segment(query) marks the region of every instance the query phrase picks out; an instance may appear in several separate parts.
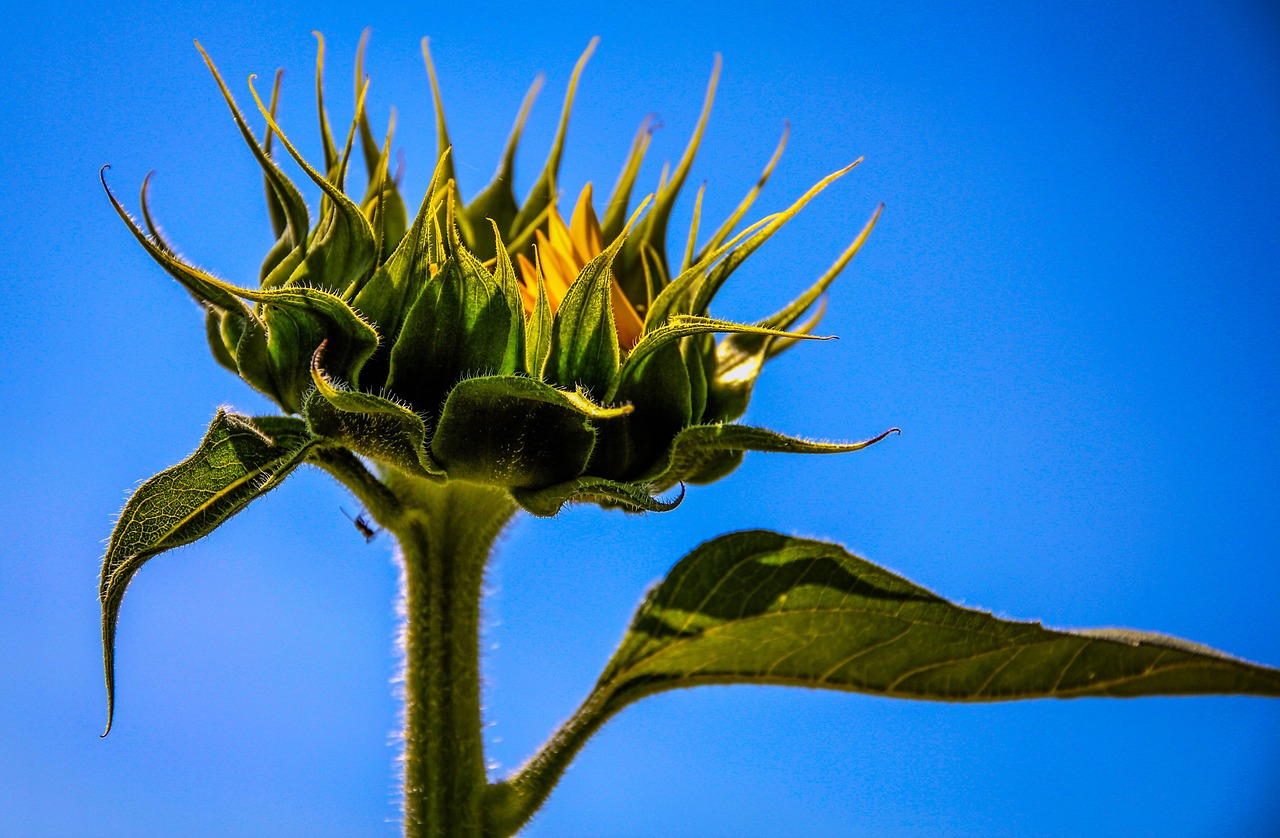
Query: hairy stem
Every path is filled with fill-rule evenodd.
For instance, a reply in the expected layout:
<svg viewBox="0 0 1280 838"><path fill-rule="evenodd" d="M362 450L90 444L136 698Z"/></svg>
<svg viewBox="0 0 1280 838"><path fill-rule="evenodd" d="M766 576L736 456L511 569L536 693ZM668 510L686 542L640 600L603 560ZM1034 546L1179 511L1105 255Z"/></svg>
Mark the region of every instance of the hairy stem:
<svg viewBox="0 0 1280 838"><path fill-rule="evenodd" d="M357 495L380 525L397 537L402 568L404 683L404 833L407 838L479 838L484 835L486 774L481 722L479 655L480 603L485 566L496 539L516 508L507 492L456 480L443 485L390 472L380 482L354 457L340 453L312 459Z"/></svg>

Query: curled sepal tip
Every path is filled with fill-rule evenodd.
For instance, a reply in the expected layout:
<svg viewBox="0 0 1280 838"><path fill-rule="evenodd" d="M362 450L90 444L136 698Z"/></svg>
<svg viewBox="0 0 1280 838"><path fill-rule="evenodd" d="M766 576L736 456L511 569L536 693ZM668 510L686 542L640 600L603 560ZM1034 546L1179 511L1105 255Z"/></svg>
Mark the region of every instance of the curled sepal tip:
<svg viewBox="0 0 1280 838"><path fill-rule="evenodd" d="M563 506L570 503L594 503L606 508L616 508L631 512L664 512L673 510L681 504L685 495L685 487L681 485L679 493L675 498L665 501L653 496L653 487L647 483L629 483L594 477L582 477L562 484L535 491L513 491L512 496L520 506L530 513L540 517L552 517L559 513Z"/></svg>
<svg viewBox="0 0 1280 838"><path fill-rule="evenodd" d="M274 488L301 462L317 443L300 420L283 417L251 418L220 408L198 449L189 458L144 482L127 502L111 534L101 571L100 588L104 666L109 714L103 736L110 732L114 713L115 688L114 669L114 638L121 602L129 582L145 562L160 553L204 537L256 499Z"/></svg>
<svg viewBox="0 0 1280 838"><path fill-rule="evenodd" d="M324 340L312 356L310 372L315 389L305 400L304 415L312 433L336 441L369 458L421 477L440 478L443 474L425 449L426 429L423 419L406 406L382 397L337 386L328 379L320 365L327 344Z"/></svg>

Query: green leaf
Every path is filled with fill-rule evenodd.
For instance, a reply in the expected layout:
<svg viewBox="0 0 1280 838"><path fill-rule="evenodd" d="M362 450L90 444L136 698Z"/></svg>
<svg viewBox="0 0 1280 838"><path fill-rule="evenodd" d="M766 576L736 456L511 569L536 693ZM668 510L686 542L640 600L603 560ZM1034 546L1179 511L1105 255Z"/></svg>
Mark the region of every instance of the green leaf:
<svg viewBox="0 0 1280 838"><path fill-rule="evenodd" d="M1038 698L1119 697L1170 695L1243 694L1280 697L1280 670L1243 661L1202 645L1160 635L1122 630L1056 631L1034 623L998 619L989 613L960 607L835 545L763 531L745 531L711 540L684 557L642 603L627 633L587 701L522 771L490 789L486 802L492 833L510 835L536 810L582 745L609 717L641 698L671 689L720 684L762 684L834 689L889 697L961 702L984 702Z"/></svg>
<svg viewBox="0 0 1280 838"><path fill-rule="evenodd" d="M144 482L127 502L113 530L101 569L100 590L105 675L108 695L108 733L114 712L114 637L122 599L129 582L145 562L159 553L203 538L252 501L275 487L302 461L315 443L299 420L276 416L257 420L219 409L199 448L189 458Z"/></svg>
<svg viewBox="0 0 1280 838"><path fill-rule="evenodd" d="M520 506L530 513L540 517L551 517L556 515L566 503L592 503L607 508L618 508L630 512L663 512L673 510L684 500L684 490L672 501L662 501L652 496L652 488L649 484L621 482L598 477L582 477L538 490L512 490L512 496Z"/></svg>
<svg viewBox="0 0 1280 838"><path fill-rule="evenodd" d="M960 607L835 545L762 531L730 534L704 544L680 562L641 607L625 640L601 678L624 703L643 694L701 683L776 683L850 690L894 697L954 701L991 701L1047 697L1130 696L1241 693L1280 696L1280 671L1236 659L1209 648L1162 635L1110 629L1072 632L1049 630L1036 623L1001 620L985 612Z"/></svg>
<svg viewBox="0 0 1280 838"><path fill-rule="evenodd" d="M405 406L381 397L336 386L327 379L319 366L325 346L323 342L313 357L310 373L316 389L307 398L304 411L308 426L315 435L334 440L367 457L418 476L427 477L443 476L443 472L431 459L425 448L426 428L422 418Z"/></svg>
<svg viewBox="0 0 1280 838"><path fill-rule="evenodd" d="M603 408L592 402L585 393L559 390L531 378L511 375L467 378L451 389L429 447L435 460L447 471L449 477L515 489L540 489L579 477L587 465L595 443L595 423L627 415L631 407Z"/></svg>
<svg viewBox="0 0 1280 838"><path fill-rule="evenodd" d="M661 471L651 479L656 486L663 488L682 482L698 484L710 482L725 475L717 470L726 460L726 456L735 458L734 467L747 451L805 454L831 454L857 451L875 444L892 434L900 433L899 429L893 428L873 438L851 443L826 443L791 437L767 429L735 424L693 425L680 432L671 443L669 456Z"/></svg>

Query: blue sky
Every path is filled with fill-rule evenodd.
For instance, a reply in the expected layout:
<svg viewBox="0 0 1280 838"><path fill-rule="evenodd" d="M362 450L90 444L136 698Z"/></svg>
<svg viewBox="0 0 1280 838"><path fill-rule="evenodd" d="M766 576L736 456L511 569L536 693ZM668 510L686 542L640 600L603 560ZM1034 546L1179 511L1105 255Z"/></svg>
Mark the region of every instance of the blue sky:
<svg viewBox="0 0 1280 838"><path fill-rule="evenodd" d="M376 131L396 104L411 206L429 178L435 131L417 41L431 35L465 192L487 182L525 87L543 69L549 82L531 120L517 179L527 189L542 161L571 65L592 35L603 36L581 86L562 177L565 192L611 184L641 117L661 117L645 180L682 150L716 51L726 58L720 94L692 182L709 181L705 212L723 216L754 180L788 118L792 144L758 207L770 212L856 156L867 160L735 275L719 313L736 318L769 313L822 271L881 201L889 206L871 241L833 292L825 328L841 341L799 347L770 368L747 420L819 438L861 438L897 424L904 435L847 458L750 457L742 469L665 516L629 517L584 509L511 527L490 578L485 663L488 742L499 772L519 764L588 691L643 591L701 540L752 526L832 539L964 604L1061 627L1122 625L1168 632L1280 665L1280 400L1280 276L1280 15L1261 3L995 4L554 3L439 6L232 3L48 4L7 12L0 43L6 328L0 333L4 491L0 493L0 835L395 835L394 571L386 538L367 546L338 508L352 504L317 472L302 473L208 539L149 563L130 590L121 623L117 728L103 741L96 568L114 515L133 485L191 452L219 403L261 413L267 405L208 356L198 311L129 238L98 188L100 164L129 203L152 168L154 207L172 240L200 265L247 284L270 243L259 179L190 40L200 37L245 103L245 77L288 68L280 121L304 150L318 154L311 81L315 28L329 37L329 109L337 124L350 118L351 57L362 27L374 27L368 66ZM1280 703L1241 698L1047 702L969 707L774 688L730 687L663 695L629 709L588 746L528 836L957 835L1267 835L1279 825ZM682 203L672 226L682 236L692 203Z"/></svg>

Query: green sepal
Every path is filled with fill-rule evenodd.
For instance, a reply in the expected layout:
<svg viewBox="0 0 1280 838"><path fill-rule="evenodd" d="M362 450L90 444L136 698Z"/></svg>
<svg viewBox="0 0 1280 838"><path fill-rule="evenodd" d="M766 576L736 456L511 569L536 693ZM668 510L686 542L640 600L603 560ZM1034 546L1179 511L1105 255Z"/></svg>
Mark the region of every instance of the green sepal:
<svg viewBox="0 0 1280 838"><path fill-rule="evenodd" d="M206 336L212 353L215 359L220 365L234 373L239 374L239 368L234 353L234 343L229 346L224 336L223 323L224 318L237 316L211 307L206 309Z"/></svg>
<svg viewBox="0 0 1280 838"><path fill-rule="evenodd" d="M545 378L551 383L569 387L583 386L597 398L609 393L618 373L620 350L612 307L612 263L625 239L625 233L584 266L570 286L553 317L549 350L545 370Z"/></svg>
<svg viewBox="0 0 1280 838"><path fill-rule="evenodd" d="M264 259L259 272L259 284L263 287L269 287L267 281L275 269L292 253L302 254L304 249L298 248L299 241L294 239L285 206L278 194L272 177L264 173L263 182L269 220L276 241ZM283 68L276 70L269 106L272 117L276 114L283 75ZM261 147L262 154L267 158L271 158L273 131L267 127Z"/></svg>
<svg viewBox="0 0 1280 838"><path fill-rule="evenodd" d="M431 454L452 479L460 479L507 488L537 490L574 479L583 473L595 447L595 422L618 418L630 412L631 407L603 408L593 403L583 391L565 392L525 376L488 376L463 379L449 393L430 445Z"/></svg>
<svg viewBox="0 0 1280 838"><path fill-rule="evenodd" d="M701 422L706 409L709 376L714 368L715 354L715 340L713 335L705 334L684 339L680 344L682 357L685 364L690 385L690 421L696 424Z"/></svg>
<svg viewBox="0 0 1280 838"><path fill-rule="evenodd" d="M730 236L733 230L749 210L764 187L784 152L789 135L790 125L785 121L783 134L773 154L756 182L736 208L697 253L690 263L699 262L708 254L718 249Z"/></svg>
<svg viewBox="0 0 1280 838"><path fill-rule="evenodd" d="M119 611L126 587L143 564L155 555L202 538L257 498L274 488L301 462L315 444L299 421L276 417L261 423L220 408L198 449L189 458L144 482L127 502L114 527L103 562L100 579L104 665L108 703L107 733L111 729L115 696L114 665L114 640ZM278 439L270 437L265 431L276 430Z"/></svg>
<svg viewBox="0 0 1280 838"><path fill-rule="evenodd" d="M628 216L628 209L635 182L641 168L646 153L651 141L654 128L652 117L646 116L642 122L633 142L627 158L607 204L606 211L601 224L603 241L609 242L617 238L623 229Z"/></svg>
<svg viewBox="0 0 1280 838"><path fill-rule="evenodd" d="M359 108L359 101L365 84L364 57L371 29L365 28L358 43L354 66L356 103L359 112L357 117L359 138L368 181L365 195L360 205L373 230L378 244L378 264L384 261L383 257L394 252L407 230L408 222L406 205L399 191L397 182L390 176L388 166L391 142L394 131L395 113L393 108L389 123L386 140L380 149L370 125L367 109Z"/></svg>
<svg viewBox="0 0 1280 838"><path fill-rule="evenodd" d="M842 177L859 164L862 158L849 165L825 177L807 191L787 209L773 216L767 224L747 238L695 284L691 294L691 305L687 312L694 314L705 314L711 301L734 270L798 213L812 199L832 183Z"/></svg>
<svg viewBox="0 0 1280 838"><path fill-rule="evenodd" d="M655 254L654 264L660 266L664 286L670 280L666 249L667 229L671 213L689 174L709 118L722 65L722 57L717 53L702 109L694 131L680 160L655 196L652 210L623 249L619 257L618 280L629 299L642 299L640 283L644 276L642 265L645 250L651 247Z"/></svg>
<svg viewBox="0 0 1280 838"><path fill-rule="evenodd" d="M648 470L661 459L676 435L690 424L692 395L689 375L680 347L674 343L668 343L645 356L639 363L626 365L616 392L610 399L610 403L631 403L634 407L632 414L601 426L591 473L618 480L629 480Z"/></svg>
<svg viewBox="0 0 1280 838"><path fill-rule="evenodd" d="M735 456L740 461L742 454L748 451L805 454L831 454L857 451L875 444L891 434L901 433L896 427L870 439L849 443L825 443L787 436L767 429L735 424L694 425L677 434L671 444L666 461L654 474L644 476L661 490L678 482L698 484L706 483L724 476L719 470Z"/></svg>
<svg viewBox="0 0 1280 838"><path fill-rule="evenodd" d="M278 167L264 148L259 145L212 60L197 40L196 45L220 89L243 139L250 149L263 172L269 190L273 192L282 209L286 219L287 233L294 248L301 248L305 254L307 235L310 223L305 201L296 186ZM273 129L274 120L268 120L268 139Z"/></svg>
<svg viewBox="0 0 1280 838"><path fill-rule="evenodd" d="M324 104L323 87L323 78L325 43L322 33L313 30L312 34L317 40L317 52L315 78L316 104L324 163L324 171L326 176L332 178L340 167L339 156L333 138Z"/></svg>
<svg viewBox="0 0 1280 838"><path fill-rule="evenodd" d="M765 328L788 329L802 317L827 290L866 242L884 209L884 204L881 204L853 241L840 255L828 270L812 285L795 300L781 310L757 324Z"/></svg>
<svg viewBox="0 0 1280 838"><path fill-rule="evenodd" d="M421 49L428 74L432 93L437 133L437 167L443 169L443 176L438 184L433 184L434 189L445 189L449 182L457 180L453 161L450 154L452 145L449 138L440 88L429 46L429 37L424 37L421 41ZM432 191L427 194L432 199L437 197Z"/></svg>
<svg viewBox="0 0 1280 838"><path fill-rule="evenodd" d="M514 244L524 239L525 234L540 224L545 212L557 199L556 186L571 112L579 80L586 63L594 51L599 41L599 37L594 37L576 63L568 84L558 128L547 160L543 170L511 224L508 235Z"/></svg>
<svg viewBox="0 0 1280 838"><path fill-rule="evenodd" d="M666 324L644 334L629 354L618 379L620 383L626 379L630 368L644 364L651 355L666 346L682 338L705 334L720 333L750 334L754 335L798 339L829 340L831 337L783 331L757 325L742 324L712 318L689 315L673 315Z"/></svg>
<svg viewBox="0 0 1280 838"><path fill-rule="evenodd" d="M433 416L440 410L447 394L460 379L469 376L514 372L514 358L507 345L512 316L505 297L493 279L478 261L460 249L458 256L448 258L424 288L409 312L391 352L387 388L418 410Z"/></svg>
<svg viewBox="0 0 1280 838"><path fill-rule="evenodd" d="M312 358L311 376L316 388L305 399L304 414L312 434L336 441L360 454L387 465L421 477L443 477L443 472L432 460L426 449L426 427L421 417L405 406L381 397L337 386L328 380L319 365L324 347L323 343Z"/></svg>
<svg viewBox="0 0 1280 838"><path fill-rule="evenodd" d="M176 255L168 244L159 239L153 239L129 214L115 197L105 180L105 172L110 166L103 166L100 170L100 181L114 209L136 238L159 265L182 285L200 303L230 312L235 312L247 318L254 317L251 311L230 291L225 283L190 265Z"/></svg>
<svg viewBox="0 0 1280 838"><path fill-rule="evenodd" d="M237 349L237 358L243 375L247 363L255 366L260 363L263 348L277 400L287 412L301 412L303 393L311 387L310 370L311 358L317 347L327 340L329 369L345 381L358 382L361 368L377 348L378 338L376 331L342 300L332 294L318 289L298 287L259 291L226 286L238 295L261 304L262 322L265 327L265 347L260 346L262 335L248 328ZM257 386L256 381L247 374L246 379Z"/></svg>
<svg viewBox="0 0 1280 838"><path fill-rule="evenodd" d="M543 380L547 360L550 352L553 317L546 291L545 282L539 264L535 262L536 280L537 290L534 309L530 314L525 325L525 370L530 376L539 380Z"/></svg>
<svg viewBox="0 0 1280 838"><path fill-rule="evenodd" d="M285 207L276 192L271 179L264 174L264 189L269 221L274 236L278 241L287 239L285 235L289 229L288 218ZM275 74L269 106L272 117L276 114L284 72L284 68L278 68ZM271 159L273 133L268 126L264 134L261 149L265 157ZM269 273L269 268L264 266L263 274ZM285 242L292 247L292 241Z"/></svg>
<svg viewBox="0 0 1280 838"><path fill-rule="evenodd" d="M657 292L652 294L646 307L644 331L653 331L667 324L671 317L681 314L694 314L692 300L694 291L704 281L711 266L727 254L732 253L744 239L771 223L777 216L766 216L734 236L731 240L715 249L684 270L671 282L655 285Z"/></svg>
<svg viewBox="0 0 1280 838"><path fill-rule="evenodd" d="M431 278L433 266L437 267L443 260L440 243L435 233L434 215L437 207L431 200L443 171L443 160L438 162L429 187L413 223L390 256L374 273L353 299L354 306L374 324L381 338L379 347L362 372L362 383L368 390L382 387L387 383L392 349L398 339L409 310Z"/></svg>
<svg viewBox="0 0 1280 838"><path fill-rule="evenodd" d="M271 131L279 138L289 154L323 193L321 218L308 237L305 257L285 283L287 287L308 286L342 294L352 287L359 287L374 268L377 252L377 245L373 231L361 210L341 189L356 127L354 122L348 136L345 148L330 177L315 170L301 155L283 132L252 86L251 78L250 90ZM357 115L363 110L363 94L357 109Z"/></svg>
<svg viewBox="0 0 1280 838"><path fill-rule="evenodd" d="M522 102L502 156L498 169L489 185L472 199L462 212L472 229L480 231L488 220L496 227L493 241L478 235L473 243L476 256L485 261L493 258L504 249L501 244L502 235L509 236L514 234L512 227L520 210L514 190L515 168L515 158L528 114L542 86L544 78L540 73L535 79Z"/></svg>
<svg viewBox="0 0 1280 838"><path fill-rule="evenodd" d="M684 500L684 490L672 501L663 501L651 495L652 488L648 484L620 482L604 478L587 476L539 490L512 490L511 495L521 507L535 516L544 517L553 517L568 503L592 503L605 508L615 508L630 512L663 512L673 510Z"/></svg>

